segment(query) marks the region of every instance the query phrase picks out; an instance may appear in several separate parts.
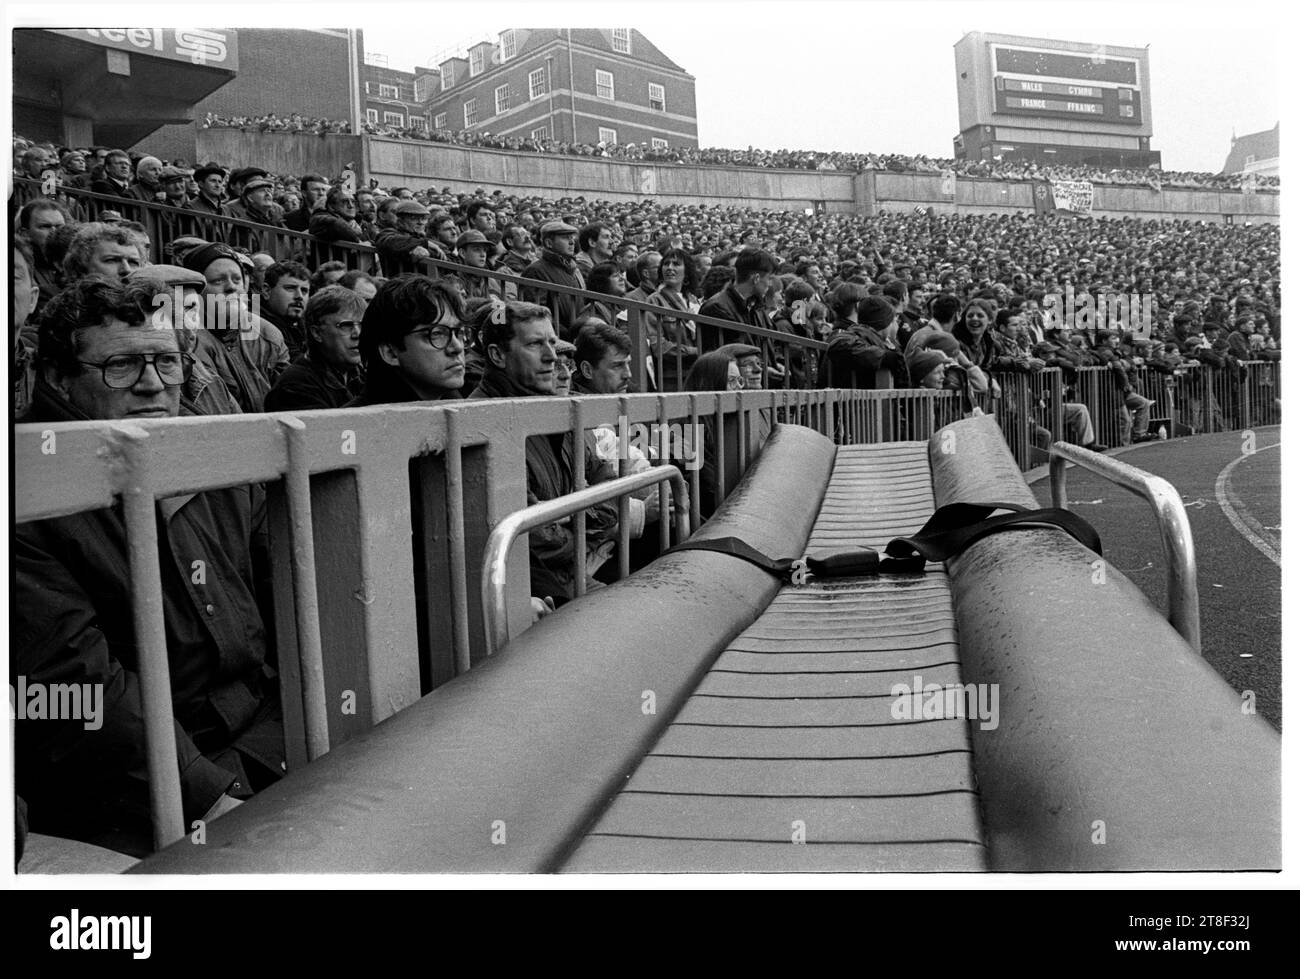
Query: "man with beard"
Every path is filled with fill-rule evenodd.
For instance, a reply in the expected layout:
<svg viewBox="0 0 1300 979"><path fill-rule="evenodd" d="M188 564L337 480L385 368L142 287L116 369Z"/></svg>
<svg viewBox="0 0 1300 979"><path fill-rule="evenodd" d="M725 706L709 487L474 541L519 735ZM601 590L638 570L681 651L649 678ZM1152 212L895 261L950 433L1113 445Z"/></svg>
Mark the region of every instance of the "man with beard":
<svg viewBox="0 0 1300 979"><path fill-rule="evenodd" d="M577 246L578 229L562 221L552 220L541 226L540 237L543 248L542 256L522 271L523 278L542 281L578 289L584 288L584 281L573 256ZM521 289L521 300L553 309L553 321L565 339L570 339L583 302L580 296L558 293L524 285Z"/></svg>
<svg viewBox="0 0 1300 979"><path fill-rule="evenodd" d="M337 284L320 289L307 303L303 318L306 337L306 349L277 380L265 399L265 411L307 410L343 407L359 395L362 388L360 337L366 302L352 290Z"/></svg>
<svg viewBox="0 0 1300 979"><path fill-rule="evenodd" d="M260 315L278 329L284 337L291 357L296 357L306 349L307 340L303 316L309 292L311 274L301 262L283 261L272 265L263 271Z"/></svg>

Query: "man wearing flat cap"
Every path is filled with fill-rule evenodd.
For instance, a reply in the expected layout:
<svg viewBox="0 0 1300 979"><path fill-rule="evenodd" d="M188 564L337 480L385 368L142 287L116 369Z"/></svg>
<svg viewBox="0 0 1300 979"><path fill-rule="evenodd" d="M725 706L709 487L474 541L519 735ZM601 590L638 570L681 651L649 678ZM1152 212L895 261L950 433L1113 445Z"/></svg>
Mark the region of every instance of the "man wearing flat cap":
<svg viewBox="0 0 1300 979"><path fill-rule="evenodd" d="M222 213L226 175L226 171L215 163L209 163L195 170L194 178L198 186L198 193L189 203L189 208L207 214L218 215Z"/></svg>
<svg viewBox="0 0 1300 979"><path fill-rule="evenodd" d="M460 234L456 242L456 258L466 269L461 275L465 283L466 299L495 297L507 300L514 300L517 290L513 283L507 283L476 273L487 268L489 254L493 246L485 234L476 229L470 229Z"/></svg>
<svg viewBox="0 0 1300 979"><path fill-rule="evenodd" d="M238 200L226 204L222 209L225 216L271 227L284 228L283 210L272 202L274 184L267 176L254 176L244 181ZM237 248L242 248L250 252L270 251L271 235L249 228L230 228L228 235L228 243Z"/></svg>
<svg viewBox="0 0 1300 979"><path fill-rule="evenodd" d="M374 242L385 276L391 278L402 274L427 272L422 260L430 257L432 249L427 239L426 226L429 210L415 200L402 200L393 210L394 226L381 228Z"/></svg>
<svg viewBox="0 0 1300 979"><path fill-rule="evenodd" d="M522 274L525 280L531 279L579 289L586 288L575 258L579 232L577 228L560 220L551 220L542 225L539 235L543 249L540 258L525 268ZM582 297L550 291L525 285L521 287L521 300L551 308L554 323L561 337L572 340L580 311L584 303Z"/></svg>

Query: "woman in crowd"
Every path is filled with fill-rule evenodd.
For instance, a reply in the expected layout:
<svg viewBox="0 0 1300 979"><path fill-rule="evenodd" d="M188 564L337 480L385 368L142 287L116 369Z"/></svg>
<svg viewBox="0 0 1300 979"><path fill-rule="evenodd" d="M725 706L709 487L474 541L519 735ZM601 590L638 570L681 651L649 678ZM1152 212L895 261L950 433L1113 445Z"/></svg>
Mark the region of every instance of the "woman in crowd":
<svg viewBox="0 0 1300 979"><path fill-rule="evenodd" d="M626 294L627 289L625 276L621 268L613 262L605 262L595 266L586 277L586 287L589 291L620 298ZM579 320L595 316L611 326L626 328L627 311L623 308L601 300L594 300L583 307L579 313Z"/></svg>
<svg viewBox="0 0 1300 979"><path fill-rule="evenodd" d="M668 315L648 315L646 319L647 336L660 391L672 391L681 388L680 380L691 368L699 352L694 321ZM670 311L694 313L700 309L695 266L690 255L682 249L672 248L663 255L659 270L660 286L646 298L648 303Z"/></svg>

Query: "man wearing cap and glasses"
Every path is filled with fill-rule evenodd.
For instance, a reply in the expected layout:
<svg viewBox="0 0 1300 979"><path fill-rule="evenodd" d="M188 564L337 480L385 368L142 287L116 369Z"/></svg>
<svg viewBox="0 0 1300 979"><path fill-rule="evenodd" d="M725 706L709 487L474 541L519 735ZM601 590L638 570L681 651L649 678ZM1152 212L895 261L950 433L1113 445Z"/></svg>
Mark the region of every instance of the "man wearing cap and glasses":
<svg viewBox="0 0 1300 979"><path fill-rule="evenodd" d="M19 526L16 530L12 678L22 676L26 683L97 683L104 699L97 724L40 720L16 721L16 792L25 800L32 831L84 841L137 856L148 852L152 836L139 669L128 568L127 541L120 504ZM253 485L168 498L156 504L165 637L185 824L214 818L282 775L283 734L269 638L256 596L266 577L262 493ZM98 276L83 279L54 300L41 329L38 356L42 373L27 421L44 423L91 419L126 422L166 419L194 411L181 394L191 360L181 351L170 314L156 303L156 283L118 283Z"/></svg>

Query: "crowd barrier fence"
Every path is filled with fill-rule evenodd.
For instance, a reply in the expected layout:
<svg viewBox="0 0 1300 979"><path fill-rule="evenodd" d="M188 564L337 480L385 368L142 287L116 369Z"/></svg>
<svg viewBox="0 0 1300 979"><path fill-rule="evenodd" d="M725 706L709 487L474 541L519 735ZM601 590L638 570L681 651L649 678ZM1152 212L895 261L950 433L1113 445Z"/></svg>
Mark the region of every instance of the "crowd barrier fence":
<svg viewBox="0 0 1300 979"><path fill-rule="evenodd" d="M671 450L670 426L694 433L709 420L719 500L734 488L779 421L806 425L845 442L927 439L960 410L955 395L929 391L772 390L768 391L530 399L128 422L93 421L17 425L13 437L15 523L22 524L125 502L131 582L153 775L156 845L163 846L184 834L174 749L154 505L164 498L234 486L264 484L267 491L276 644L288 763L296 768L369 728L481 660L490 650L483 624L481 563L492 529L526 505L525 440L530 435L574 434L611 425L626 446L641 432L659 432L661 449ZM509 551L506 626L515 635L530 625L528 543L521 537ZM693 532L700 524L701 467L685 465ZM574 438L573 485L583 486L584 439ZM618 570L627 571L625 538Z"/></svg>

